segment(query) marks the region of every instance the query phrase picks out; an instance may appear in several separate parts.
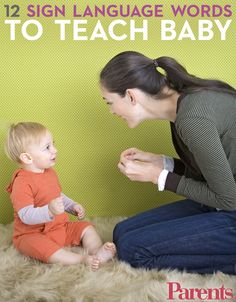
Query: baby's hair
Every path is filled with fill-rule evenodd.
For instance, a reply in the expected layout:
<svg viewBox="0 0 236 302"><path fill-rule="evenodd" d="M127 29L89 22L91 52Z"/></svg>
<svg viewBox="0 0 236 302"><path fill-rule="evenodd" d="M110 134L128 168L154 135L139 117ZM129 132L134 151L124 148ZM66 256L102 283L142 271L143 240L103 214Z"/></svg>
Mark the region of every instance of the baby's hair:
<svg viewBox="0 0 236 302"><path fill-rule="evenodd" d="M5 151L8 157L13 161L18 162L16 163L21 163L20 156L20 154L26 152L27 147L31 144L39 142L42 136L46 133L47 129L46 127L39 123L33 122L21 122L17 124L12 124L9 129L5 145Z"/></svg>

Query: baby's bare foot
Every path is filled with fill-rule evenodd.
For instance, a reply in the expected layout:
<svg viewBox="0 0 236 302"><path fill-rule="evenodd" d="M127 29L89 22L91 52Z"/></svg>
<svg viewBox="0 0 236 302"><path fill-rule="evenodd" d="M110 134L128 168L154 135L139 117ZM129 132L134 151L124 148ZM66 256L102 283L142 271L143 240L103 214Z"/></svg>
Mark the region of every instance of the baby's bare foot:
<svg viewBox="0 0 236 302"><path fill-rule="evenodd" d="M100 266L101 261L97 255L93 256L87 255L85 257L85 263L94 271L96 271Z"/></svg>
<svg viewBox="0 0 236 302"><path fill-rule="evenodd" d="M114 243L110 242L105 242L98 251L96 255L100 259L101 263L104 263L110 260L115 256L116 252L116 247Z"/></svg>

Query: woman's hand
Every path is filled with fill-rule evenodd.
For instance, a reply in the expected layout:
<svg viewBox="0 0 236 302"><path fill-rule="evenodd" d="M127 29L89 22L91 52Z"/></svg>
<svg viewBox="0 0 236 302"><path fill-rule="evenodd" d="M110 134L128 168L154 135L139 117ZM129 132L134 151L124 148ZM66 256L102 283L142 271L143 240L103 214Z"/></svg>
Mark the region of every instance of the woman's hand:
<svg viewBox="0 0 236 302"><path fill-rule="evenodd" d="M119 170L131 180L136 181L147 182L151 182L157 184L158 177L163 169L164 169L163 156L147 152L145 152L135 148L129 148L121 153L120 160L118 164Z"/></svg>
<svg viewBox="0 0 236 302"><path fill-rule="evenodd" d="M124 159L135 160L151 162L155 162L161 165L163 165L163 156L161 155L156 154L148 152L143 151L136 148L129 148L121 153L120 159L121 163Z"/></svg>

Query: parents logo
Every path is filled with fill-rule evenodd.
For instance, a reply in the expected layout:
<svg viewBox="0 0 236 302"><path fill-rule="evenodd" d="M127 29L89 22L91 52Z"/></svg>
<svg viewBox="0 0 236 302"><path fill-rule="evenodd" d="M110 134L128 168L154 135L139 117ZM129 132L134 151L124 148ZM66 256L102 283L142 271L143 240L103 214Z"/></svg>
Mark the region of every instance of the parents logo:
<svg viewBox="0 0 236 302"><path fill-rule="evenodd" d="M167 282L168 290L168 300L174 300L177 298L180 300L186 301L190 300L205 301L211 300L216 301L231 301L236 300L236 296L234 296L233 289L229 288L225 288L223 284L221 287L215 288L186 288L182 287L180 283L176 282Z"/></svg>

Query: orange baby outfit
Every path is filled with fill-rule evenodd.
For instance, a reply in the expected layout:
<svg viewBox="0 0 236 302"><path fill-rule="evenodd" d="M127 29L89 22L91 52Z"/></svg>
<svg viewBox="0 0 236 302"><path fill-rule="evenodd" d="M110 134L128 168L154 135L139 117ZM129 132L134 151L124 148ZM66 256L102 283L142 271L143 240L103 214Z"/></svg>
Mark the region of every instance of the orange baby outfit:
<svg viewBox="0 0 236 302"><path fill-rule="evenodd" d="M84 221L80 222L69 222L68 215L65 213L60 214L53 217L52 221L38 224L26 224L22 222L18 215L18 211L23 208L28 206L41 207L47 205L52 200L60 196L61 194L61 187L57 176L55 172L51 167L42 173L36 173L21 169L17 170L14 174L11 182L7 189L10 194L14 210L14 225L13 242L16 248L25 255L47 262L48 258L59 249L67 245L79 245L81 240L81 236L84 229L92 223Z"/></svg>

